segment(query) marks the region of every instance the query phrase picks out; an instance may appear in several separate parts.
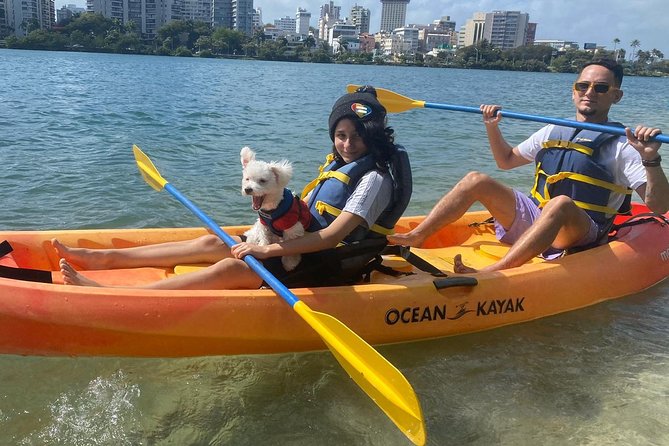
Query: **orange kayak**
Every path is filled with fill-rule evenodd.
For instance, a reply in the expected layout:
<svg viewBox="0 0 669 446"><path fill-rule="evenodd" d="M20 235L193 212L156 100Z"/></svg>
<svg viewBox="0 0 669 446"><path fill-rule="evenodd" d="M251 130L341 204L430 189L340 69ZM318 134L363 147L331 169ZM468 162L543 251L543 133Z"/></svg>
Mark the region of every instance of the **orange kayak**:
<svg viewBox="0 0 669 446"><path fill-rule="evenodd" d="M0 232L0 241L7 240L14 250L0 259L4 277L0 277L0 353L21 355L173 357L291 352L326 349L320 337L272 290L159 291L130 288L94 288L63 285L58 268L58 259L48 240L55 237L70 246L101 247L124 247L194 238L207 232L204 228L159 229L78 230ZM411 252L441 272L440 277L424 271L399 255L384 255L384 264L405 274L398 277L374 271L370 283L351 286L292 289L296 296L314 310L334 316L371 344L401 343L480 331L566 312L641 291L669 277L669 227L665 216L633 217L608 244L548 262L537 258L522 266L501 272L460 275L452 273L453 255L460 253L465 263L478 268L494 262L509 249L495 240L493 226L482 223L490 216L484 212L470 212L432 237L420 248L412 248ZM103 284L133 286L184 273L199 266L180 265L174 268L143 268L127 270L86 271L82 272ZM43 283L5 276L24 272L35 269L40 277L48 276L54 283ZM395 229L400 233L414 227L424 217L404 217ZM240 234L246 227L226 227L228 234ZM643 206L636 206L635 213L644 212Z"/></svg>

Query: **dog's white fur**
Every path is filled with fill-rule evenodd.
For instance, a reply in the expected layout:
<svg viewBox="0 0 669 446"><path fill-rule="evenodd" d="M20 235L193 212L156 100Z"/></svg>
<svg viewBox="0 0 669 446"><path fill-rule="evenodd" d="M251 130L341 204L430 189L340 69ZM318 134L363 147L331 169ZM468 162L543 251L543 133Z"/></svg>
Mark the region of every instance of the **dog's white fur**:
<svg viewBox="0 0 669 446"><path fill-rule="evenodd" d="M241 194L252 197L252 206L255 211L262 211L269 213L277 208L283 197L284 190L292 176L292 166L287 160L266 162L255 159L255 153L250 147L242 147L240 154L243 171ZM244 233L248 242L260 245L265 245L285 240L295 239L304 235L305 229L299 221L292 227L283 232L283 237L278 236L258 218L252 227ZM299 263L302 257L298 255L282 256L282 263L286 271L292 271Z"/></svg>

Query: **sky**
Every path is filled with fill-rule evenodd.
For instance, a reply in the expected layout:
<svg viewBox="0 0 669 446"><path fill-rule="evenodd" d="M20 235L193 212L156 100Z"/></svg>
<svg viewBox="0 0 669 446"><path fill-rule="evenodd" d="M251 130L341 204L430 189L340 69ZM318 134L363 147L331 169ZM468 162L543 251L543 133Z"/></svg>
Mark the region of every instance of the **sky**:
<svg viewBox="0 0 669 446"><path fill-rule="evenodd" d="M557 39L577 42L582 47L585 42L599 44L612 50L614 46L613 39L620 39L619 47L631 52L630 43L636 39L641 43L639 49L647 51L658 48L669 60L669 31L666 26L669 13L669 1L665 0L466 0L410 0L407 10L407 24L428 24L443 16L449 16L455 22L458 30L476 12L491 12L495 10L518 11L529 14L530 21L537 23L536 39ZM263 22L269 23L286 16L294 17L299 6L312 14L310 26L317 27L321 6L330 2L323 0L254 0L254 7L261 7ZM357 4L371 10L370 32L377 32L380 26L381 0L334 0L334 6L341 6L341 16L348 17L352 6ZM72 3L85 8L85 0L56 0L56 8Z"/></svg>

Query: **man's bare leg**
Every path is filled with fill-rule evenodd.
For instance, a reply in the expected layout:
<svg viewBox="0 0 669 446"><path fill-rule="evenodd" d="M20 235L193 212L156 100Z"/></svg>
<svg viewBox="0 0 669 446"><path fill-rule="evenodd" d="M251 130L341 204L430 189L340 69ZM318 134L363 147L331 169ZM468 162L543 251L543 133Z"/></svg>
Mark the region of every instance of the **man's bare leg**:
<svg viewBox="0 0 669 446"><path fill-rule="evenodd" d="M514 221L516 204L515 195L512 189L484 174L477 172L470 172L454 186L454 188L441 198L428 215L415 229L403 234L395 234L387 237L390 243L417 247L422 245L427 238L435 233L444 226L463 216L475 202L480 202L502 226L509 228Z"/></svg>
<svg viewBox="0 0 669 446"><path fill-rule="evenodd" d="M485 272L502 270L522 265L552 246L557 249L566 249L581 241L589 231L591 225L589 216L581 209L577 207L569 197L559 196L550 201L545 207L537 220L511 247L505 256L497 262L478 271ZM459 255L454 261L454 272L459 273L470 273L477 272L477 270L463 264Z"/></svg>

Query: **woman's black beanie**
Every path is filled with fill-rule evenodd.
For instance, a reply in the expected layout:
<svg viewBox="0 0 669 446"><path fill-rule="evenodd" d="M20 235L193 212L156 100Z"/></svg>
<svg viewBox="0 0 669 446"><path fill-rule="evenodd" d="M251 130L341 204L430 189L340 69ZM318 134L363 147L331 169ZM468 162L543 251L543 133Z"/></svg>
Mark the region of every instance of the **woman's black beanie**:
<svg viewBox="0 0 669 446"><path fill-rule="evenodd" d="M376 90L370 86L364 86L358 88L355 92L347 94L339 98L333 106L329 119L329 131L332 142L334 140L334 132L337 124L341 119L346 118L357 121L380 120L385 123L386 114L386 110L378 100Z"/></svg>

